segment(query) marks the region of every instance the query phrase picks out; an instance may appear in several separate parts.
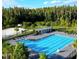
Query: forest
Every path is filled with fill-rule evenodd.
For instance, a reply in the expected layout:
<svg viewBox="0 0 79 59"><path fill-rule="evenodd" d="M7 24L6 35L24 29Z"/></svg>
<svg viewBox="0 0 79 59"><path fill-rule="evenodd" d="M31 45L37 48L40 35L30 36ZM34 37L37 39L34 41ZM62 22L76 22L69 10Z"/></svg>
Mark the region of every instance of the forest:
<svg viewBox="0 0 79 59"><path fill-rule="evenodd" d="M34 28L38 28L43 27L50 26L56 29L61 28L68 28L67 31L72 31L70 32L75 31L76 33L77 21L77 6L73 5L75 6L65 6L55 7L57 6L53 7L49 7L39 8L34 9L24 8L20 7L22 8L18 7L10 8L4 8L3 6L2 11L3 11L2 16L2 20L3 18L2 23L2 29L10 28L11 27L15 27L19 24L22 24L22 27L27 29Z"/></svg>

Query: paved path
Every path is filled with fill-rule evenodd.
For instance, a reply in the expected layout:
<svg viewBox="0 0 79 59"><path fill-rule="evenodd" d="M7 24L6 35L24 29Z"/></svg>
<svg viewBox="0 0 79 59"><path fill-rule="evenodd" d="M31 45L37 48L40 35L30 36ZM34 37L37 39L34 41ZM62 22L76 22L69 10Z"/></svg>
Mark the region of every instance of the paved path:
<svg viewBox="0 0 79 59"><path fill-rule="evenodd" d="M77 38L75 34L69 34L62 32L54 31L56 32L47 33L39 35L32 35L24 36L23 38L21 37L21 39L26 39L37 40L44 37L54 34L59 34L72 37L75 38ZM20 38L19 39L13 40L14 39L9 40L9 43L13 44L11 45L16 44L16 40L19 40Z"/></svg>
<svg viewBox="0 0 79 59"><path fill-rule="evenodd" d="M77 53L75 48L72 47L72 44L69 45L61 50L60 52L55 55L63 56L61 57L65 58L71 58L77 54L75 53Z"/></svg>
<svg viewBox="0 0 79 59"><path fill-rule="evenodd" d="M39 35L30 35L26 37L27 39L36 40L50 35L55 34L59 34L72 37L75 38L76 38L76 35L74 34L68 34L64 32L62 32L54 31L56 32L46 33Z"/></svg>

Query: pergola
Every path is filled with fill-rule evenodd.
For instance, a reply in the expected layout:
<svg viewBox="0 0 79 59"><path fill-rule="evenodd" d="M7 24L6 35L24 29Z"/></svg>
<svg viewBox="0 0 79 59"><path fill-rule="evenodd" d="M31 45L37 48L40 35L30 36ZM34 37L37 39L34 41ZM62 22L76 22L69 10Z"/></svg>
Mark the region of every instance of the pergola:
<svg viewBox="0 0 79 59"><path fill-rule="evenodd" d="M35 31L42 34L43 33L47 33L52 31L52 28L51 27L47 27L45 28L35 29Z"/></svg>

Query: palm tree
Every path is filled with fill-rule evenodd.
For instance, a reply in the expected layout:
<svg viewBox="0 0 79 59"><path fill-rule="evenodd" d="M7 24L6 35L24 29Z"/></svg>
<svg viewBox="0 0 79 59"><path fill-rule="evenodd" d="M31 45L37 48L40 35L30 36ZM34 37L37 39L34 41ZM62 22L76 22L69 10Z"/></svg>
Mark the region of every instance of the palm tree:
<svg viewBox="0 0 79 59"><path fill-rule="evenodd" d="M3 57L6 57L4 58L8 59L11 54L11 48L12 44L11 46L8 42L5 42L3 45L2 51Z"/></svg>
<svg viewBox="0 0 79 59"><path fill-rule="evenodd" d="M29 54L23 44L17 43L15 46L13 53L13 59L27 59Z"/></svg>
<svg viewBox="0 0 79 59"><path fill-rule="evenodd" d="M4 59L8 59L8 52L7 48L3 48L2 51L3 49L2 54L3 52L2 56L6 58Z"/></svg>
<svg viewBox="0 0 79 59"><path fill-rule="evenodd" d="M77 48L77 40L78 39L74 40L74 42L72 46L74 47L72 48Z"/></svg>
<svg viewBox="0 0 79 59"><path fill-rule="evenodd" d="M46 55L44 53L40 53L39 58L40 59L47 59Z"/></svg>
<svg viewBox="0 0 79 59"><path fill-rule="evenodd" d="M13 59L28 59L28 56L29 54L26 47L24 47L24 45L19 43L18 42L15 46L8 43L4 43L3 46L2 50L4 50L2 52L4 58L5 56L5 59L10 59L8 58Z"/></svg>

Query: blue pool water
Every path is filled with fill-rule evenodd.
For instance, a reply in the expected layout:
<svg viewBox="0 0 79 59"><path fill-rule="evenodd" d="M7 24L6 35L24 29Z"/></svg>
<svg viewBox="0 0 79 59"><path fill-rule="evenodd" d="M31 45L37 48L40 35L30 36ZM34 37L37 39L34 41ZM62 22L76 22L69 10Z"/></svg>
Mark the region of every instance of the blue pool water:
<svg viewBox="0 0 79 59"><path fill-rule="evenodd" d="M18 42L24 43L24 45L28 47L29 48L30 48L36 52L40 53L41 52L47 54L45 55L49 55L57 53L57 50L59 50L59 51L65 47L66 46L70 44L71 43L73 43L74 39L74 38L62 35L57 34L53 34L55 35L52 35L42 38L41 39L36 41L24 40L19 40Z"/></svg>

